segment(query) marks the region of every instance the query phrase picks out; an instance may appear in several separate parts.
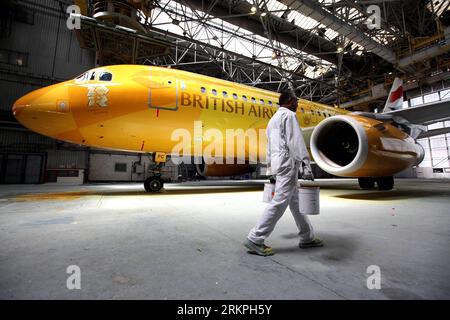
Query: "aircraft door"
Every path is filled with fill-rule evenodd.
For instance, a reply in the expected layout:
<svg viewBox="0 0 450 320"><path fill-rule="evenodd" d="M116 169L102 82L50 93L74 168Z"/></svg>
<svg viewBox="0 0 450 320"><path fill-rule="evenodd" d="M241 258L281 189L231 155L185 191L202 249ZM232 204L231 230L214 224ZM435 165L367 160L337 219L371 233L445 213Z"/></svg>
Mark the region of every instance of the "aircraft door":
<svg viewBox="0 0 450 320"><path fill-rule="evenodd" d="M303 125L307 127L313 125L312 123L311 110L309 106L307 105L302 105L304 106L300 106L302 114L303 121Z"/></svg>
<svg viewBox="0 0 450 320"><path fill-rule="evenodd" d="M158 77L157 79L150 82L148 105L149 108L177 111L178 107L179 81L171 77Z"/></svg>
<svg viewBox="0 0 450 320"><path fill-rule="evenodd" d="M317 109L315 109L311 107L311 119L312 125L317 125L318 121Z"/></svg>

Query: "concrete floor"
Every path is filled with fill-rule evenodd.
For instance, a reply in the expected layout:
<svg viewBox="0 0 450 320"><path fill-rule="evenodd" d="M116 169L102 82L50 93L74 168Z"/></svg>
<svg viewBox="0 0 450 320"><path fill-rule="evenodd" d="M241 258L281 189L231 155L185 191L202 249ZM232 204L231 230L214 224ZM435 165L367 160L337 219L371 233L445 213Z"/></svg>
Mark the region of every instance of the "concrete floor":
<svg viewBox="0 0 450 320"><path fill-rule="evenodd" d="M265 207L261 200L263 182L233 181L168 184L163 194L146 194L140 184L108 184L79 186L33 185L0 185L0 299L299 299L450 299L450 181L397 180L396 189L390 192L364 191L359 189L355 180L333 181L321 181L321 215L310 217L317 233L326 243L325 247L306 250L297 249L297 229L288 209L267 243L273 246L277 254L271 257L261 257L248 254L241 243ZM68 265L78 265L81 270L81 290L68 290L66 285ZM381 290L369 290L366 285L368 265L378 265L381 270Z"/></svg>

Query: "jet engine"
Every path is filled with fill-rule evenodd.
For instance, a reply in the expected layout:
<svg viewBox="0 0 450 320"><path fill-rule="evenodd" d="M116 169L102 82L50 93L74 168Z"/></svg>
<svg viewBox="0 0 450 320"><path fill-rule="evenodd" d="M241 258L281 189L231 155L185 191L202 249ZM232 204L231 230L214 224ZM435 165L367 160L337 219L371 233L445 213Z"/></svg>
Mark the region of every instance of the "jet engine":
<svg viewBox="0 0 450 320"><path fill-rule="evenodd" d="M384 177L391 176L407 168L419 164L424 158L424 149L408 135L395 126L395 123L384 122L374 119L356 115L339 115L323 120L312 132L310 145L312 156L319 167L331 174L344 177Z"/></svg>

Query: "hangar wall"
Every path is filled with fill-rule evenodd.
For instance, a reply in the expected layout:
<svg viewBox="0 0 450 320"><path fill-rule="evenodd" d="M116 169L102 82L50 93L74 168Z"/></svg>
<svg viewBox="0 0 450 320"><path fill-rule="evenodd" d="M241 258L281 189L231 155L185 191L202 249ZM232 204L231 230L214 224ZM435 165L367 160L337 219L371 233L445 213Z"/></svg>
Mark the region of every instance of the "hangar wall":
<svg viewBox="0 0 450 320"><path fill-rule="evenodd" d="M125 182L140 181L138 182L144 181L147 177L147 170L151 164L150 160L146 155L132 154L115 154L100 152L102 153L90 153L89 158L89 181L121 181ZM161 174L164 179L170 181L174 181L178 180L179 167L169 160L161 170Z"/></svg>
<svg viewBox="0 0 450 320"><path fill-rule="evenodd" d="M4 19L0 33L0 183L39 183L47 180L48 169L55 169L62 165L54 166L53 158L64 157L65 151L61 150L61 143L54 140L29 131L20 126L15 122L11 110L14 101L25 94L33 90L75 77L81 72L94 66L95 53L80 48L74 33L66 27L66 14L61 2L50 0L20 0L2 2L2 15ZM63 166L70 165L70 161Z"/></svg>
<svg viewBox="0 0 450 320"><path fill-rule="evenodd" d="M427 138L416 140L424 147L425 153L424 161L416 168L416 174L418 178L450 179L450 134L443 134ZM425 103L436 102L436 101L445 100L450 98L450 89L444 89L412 98L409 102L412 107L418 106ZM450 121L441 121L428 125L428 129L430 130L450 127Z"/></svg>
<svg viewBox="0 0 450 320"><path fill-rule="evenodd" d="M30 91L46 85L72 78L84 71L94 66L95 53L80 48L74 32L66 27L66 12L59 2L50 0L31 0L29 1L18 1L14 7L20 11L10 15L8 32L3 32L0 47L0 110L9 112L14 100Z"/></svg>

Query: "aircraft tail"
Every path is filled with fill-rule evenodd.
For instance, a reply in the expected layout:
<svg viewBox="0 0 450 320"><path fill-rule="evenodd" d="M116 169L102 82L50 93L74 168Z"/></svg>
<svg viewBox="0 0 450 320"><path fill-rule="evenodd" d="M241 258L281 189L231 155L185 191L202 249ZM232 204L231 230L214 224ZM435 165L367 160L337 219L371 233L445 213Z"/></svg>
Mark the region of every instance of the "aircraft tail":
<svg viewBox="0 0 450 320"><path fill-rule="evenodd" d="M403 106L403 83L402 79L398 78L395 78L394 82L391 89L383 111L383 113L384 113L397 110L402 108Z"/></svg>

